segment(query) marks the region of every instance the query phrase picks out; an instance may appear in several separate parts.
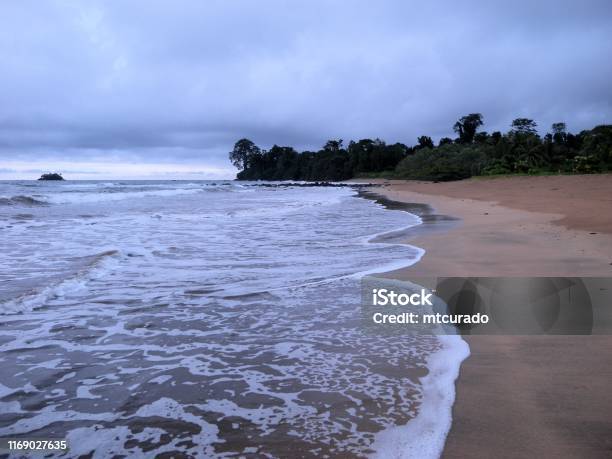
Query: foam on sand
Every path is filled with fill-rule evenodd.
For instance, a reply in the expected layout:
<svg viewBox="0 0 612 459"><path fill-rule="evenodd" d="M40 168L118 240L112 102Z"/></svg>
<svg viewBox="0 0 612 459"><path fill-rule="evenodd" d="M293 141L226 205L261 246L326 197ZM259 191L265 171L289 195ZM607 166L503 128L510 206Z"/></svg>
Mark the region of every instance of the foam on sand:
<svg viewBox="0 0 612 459"><path fill-rule="evenodd" d="M377 452L371 457L385 459L391 458L398 459L420 459L437 458L441 456L446 438L450 429L452 421L452 408L455 398L455 381L459 375L460 365L470 354L469 345L459 336L449 336L438 336L441 343L441 349L429 357L427 364L429 371L428 375L421 379L423 394L417 416L405 425L386 430L377 435L372 448Z"/></svg>

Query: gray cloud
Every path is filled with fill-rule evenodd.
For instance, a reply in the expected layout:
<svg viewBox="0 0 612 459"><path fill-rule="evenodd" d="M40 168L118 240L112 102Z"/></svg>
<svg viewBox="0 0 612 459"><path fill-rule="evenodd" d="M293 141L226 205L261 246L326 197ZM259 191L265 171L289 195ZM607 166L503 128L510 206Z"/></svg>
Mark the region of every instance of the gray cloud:
<svg viewBox="0 0 612 459"><path fill-rule="evenodd" d="M3 160L126 161L160 163L197 163L227 169L226 153L237 138L247 136L266 148L274 142L304 148L318 147L328 138L376 137L413 144L422 133L436 138L452 134L451 125L461 114L478 111L485 115L485 130L506 130L513 117L524 116L536 119L544 130L554 121L565 121L573 132L612 120L612 4L608 1L429 2L316 0L305 2L269 1L191 1L161 2L141 0L126 2L32 1L0 3L3 26L0 30L0 166Z"/></svg>

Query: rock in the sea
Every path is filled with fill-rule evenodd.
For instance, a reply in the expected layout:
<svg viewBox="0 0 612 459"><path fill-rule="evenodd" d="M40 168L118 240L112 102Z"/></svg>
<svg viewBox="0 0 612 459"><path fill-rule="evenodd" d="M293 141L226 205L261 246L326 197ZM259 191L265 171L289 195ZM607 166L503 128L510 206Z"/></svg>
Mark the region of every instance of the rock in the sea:
<svg viewBox="0 0 612 459"><path fill-rule="evenodd" d="M65 180L60 173L46 173L42 175L41 176L38 180Z"/></svg>

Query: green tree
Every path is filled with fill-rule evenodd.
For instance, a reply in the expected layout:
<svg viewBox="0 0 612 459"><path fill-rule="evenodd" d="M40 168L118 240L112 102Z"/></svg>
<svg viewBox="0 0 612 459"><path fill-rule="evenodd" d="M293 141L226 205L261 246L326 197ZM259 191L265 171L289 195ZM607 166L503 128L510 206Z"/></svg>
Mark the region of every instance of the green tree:
<svg viewBox="0 0 612 459"><path fill-rule="evenodd" d="M417 138L418 144L415 148L420 148L418 149L427 148L433 148L434 146L432 139L428 136L421 136Z"/></svg>
<svg viewBox="0 0 612 459"><path fill-rule="evenodd" d="M566 124L562 122L552 123L552 129L553 133L552 135L552 139L555 144L565 144L567 139L567 135Z"/></svg>
<svg viewBox="0 0 612 459"><path fill-rule="evenodd" d="M357 142L351 141L348 147L348 151L352 165L354 171L358 173L372 171L372 152L374 148L374 142L370 139L362 139Z"/></svg>
<svg viewBox="0 0 612 459"><path fill-rule="evenodd" d="M485 130L484 132L480 132L475 135L473 140L474 140L475 143L486 143L489 139L490 138L488 133Z"/></svg>
<svg viewBox="0 0 612 459"><path fill-rule="evenodd" d="M498 131L494 131L491 135L491 140L494 145L498 144L501 140L502 139L502 135L501 132Z"/></svg>
<svg viewBox="0 0 612 459"><path fill-rule="evenodd" d="M328 140L322 149L328 152L335 153L339 152L342 148L343 140L341 139L337 139L339 140Z"/></svg>
<svg viewBox="0 0 612 459"><path fill-rule="evenodd" d="M235 167L242 170L246 170L256 157L261 156L261 151L250 139L243 138L236 142L233 149L229 154L229 159Z"/></svg>
<svg viewBox="0 0 612 459"><path fill-rule="evenodd" d="M612 170L612 125L600 125L586 132L582 135L583 139L583 145L580 151L580 156L584 158L583 161L591 164L590 171Z"/></svg>
<svg viewBox="0 0 612 459"><path fill-rule="evenodd" d="M566 134L566 123L562 122L552 123L552 128L553 134Z"/></svg>
<svg viewBox="0 0 612 459"><path fill-rule="evenodd" d="M465 179L473 175L480 175L484 159L483 151L475 147L451 144L447 144L440 147L434 148L424 148L420 149L413 155L409 156L404 159L397 165L396 172L397 176L409 179L418 179L438 181L445 181Z"/></svg>
<svg viewBox="0 0 612 459"><path fill-rule="evenodd" d="M518 118L513 120L511 126L511 133L515 134L524 135L537 134L537 124L534 120L526 118Z"/></svg>
<svg viewBox="0 0 612 459"><path fill-rule="evenodd" d="M459 135L459 143L471 143L474 139L474 137L478 128L483 125L483 118L482 114L478 113L473 113L462 117L454 124L453 128L455 132Z"/></svg>

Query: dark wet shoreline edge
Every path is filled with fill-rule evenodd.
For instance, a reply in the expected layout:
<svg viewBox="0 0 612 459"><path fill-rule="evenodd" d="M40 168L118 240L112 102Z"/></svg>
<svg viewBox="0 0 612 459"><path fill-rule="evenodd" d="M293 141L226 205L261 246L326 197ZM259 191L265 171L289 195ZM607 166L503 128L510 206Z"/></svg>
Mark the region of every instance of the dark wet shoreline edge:
<svg viewBox="0 0 612 459"><path fill-rule="evenodd" d="M357 197L373 201L378 204L389 210L398 210L407 212L418 217L422 223L403 230L393 232L395 238L399 237L410 240L422 235L447 231L461 224L461 219L448 215L436 213L435 209L428 204L424 203L403 202L390 199L383 195L375 191L359 189L357 192Z"/></svg>

